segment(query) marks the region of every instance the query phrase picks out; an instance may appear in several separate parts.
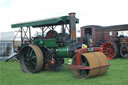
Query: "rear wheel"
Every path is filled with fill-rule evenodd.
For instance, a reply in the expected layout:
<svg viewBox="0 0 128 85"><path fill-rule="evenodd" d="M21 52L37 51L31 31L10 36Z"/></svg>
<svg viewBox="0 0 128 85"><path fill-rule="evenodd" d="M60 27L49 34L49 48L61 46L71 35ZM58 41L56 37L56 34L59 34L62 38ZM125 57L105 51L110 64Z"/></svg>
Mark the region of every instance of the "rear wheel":
<svg viewBox="0 0 128 85"><path fill-rule="evenodd" d="M23 71L27 73L33 73L38 72L42 69L44 62L43 61L43 57L44 59L42 52L38 46L34 45L28 45L30 46L26 46L21 50L20 57L20 64Z"/></svg>
<svg viewBox="0 0 128 85"><path fill-rule="evenodd" d="M102 45L102 49L103 47L102 51L107 57L109 59L113 59L117 57L118 53L118 48L116 44L117 43L107 41L106 43L105 41Z"/></svg>
<svg viewBox="0 0 128 85"><path fill-rule="evenodd" d="M124 58L128 58L128 46L121 46L120 51L120 55Z"/></svg>

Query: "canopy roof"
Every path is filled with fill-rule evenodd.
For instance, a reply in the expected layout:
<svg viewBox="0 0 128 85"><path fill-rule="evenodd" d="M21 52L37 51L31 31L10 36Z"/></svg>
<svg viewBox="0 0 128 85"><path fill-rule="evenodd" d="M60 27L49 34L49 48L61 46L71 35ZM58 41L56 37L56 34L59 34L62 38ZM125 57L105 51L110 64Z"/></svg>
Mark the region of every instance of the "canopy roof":
<svg viewBox="0 0 128 85"><path fill-rule="evenodd" d="M100 30L111 31L123 31L128 30L128 24L123 24L121 25L106 26L102 26L94 25L84 26L80 28L82 29L84 29L91 28L89 29L93 28L91 27L96 28L96 30Z"/></svg>
<svg viewBox="0 0 128 85"><path fill-rule="evenodd" d="M35 21L22 23L12 24L11 26L12 28L25 27L29 27L30 26L35 27L48 26L58 25L65 24L69 24L69 17L71 16L61 16L63 17L50 18L50 19ZM79 23L79 19L76 18L76 23Z"/></svg>
<svg viewBox="0 0 128 85"><path fill-rule="evenodd" d="M107 26L101 27L100 29L107 31L121 31L128 30L128 24L122 24L124 25L119 25Z"/></svg>

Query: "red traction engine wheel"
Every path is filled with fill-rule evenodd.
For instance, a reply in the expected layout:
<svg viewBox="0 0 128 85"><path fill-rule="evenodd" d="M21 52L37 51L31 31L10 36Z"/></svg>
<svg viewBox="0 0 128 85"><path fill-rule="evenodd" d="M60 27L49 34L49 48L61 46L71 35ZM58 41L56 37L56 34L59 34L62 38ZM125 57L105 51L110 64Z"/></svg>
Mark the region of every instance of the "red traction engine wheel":
<svg viewBox="0 0 128 85"><path fill-rule="evenodd" d="M102 45L102 49L103 47L102 51L107 57L108 59L112 59L117 57L118 53L118 48L116 44L116 43L108 41L106 43L105 41Z"/></svg>

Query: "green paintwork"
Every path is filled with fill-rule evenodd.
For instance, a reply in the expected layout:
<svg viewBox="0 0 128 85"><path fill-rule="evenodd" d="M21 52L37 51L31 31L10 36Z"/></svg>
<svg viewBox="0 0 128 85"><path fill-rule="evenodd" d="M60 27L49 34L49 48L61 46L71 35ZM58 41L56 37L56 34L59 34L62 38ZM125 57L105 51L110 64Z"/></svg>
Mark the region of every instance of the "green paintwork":
<svg viewBox="0 0 128 85"><path fill-rule="evenodd" d="M39 46L44 46L44 42L45 41L41 40L40 39Z"/></svg>
<svg viewBox="0 0 128 85"><path fill-rule="evenodd" d="M39 44L41 40L39 39L34 39L33 42L33 44L38 45L39 45Z"/></svg>
<svg viewBox="0 0 128 85"><path fill-rule="evenodd" d="M22 48L26 46L24 44L23 45L22 43L20 47Z"/></svg>
<svg viewBox="0 0 128 85"><path fill-rule="evenodd" d="M68 46L64 47L58 48L58 46L56 42L56 39L45 39L39 40L41 39L36 39L33 41L33 45L34 44L38 46L42 46L40 47L44 46L48 48L52 48L56 49L56 56L58 56L68 58L70 57L68 53Z"/></svg>
<svg viewBox="0 0 128 85"><path fill-rule="evenodd" d="M69 58L70 58L69 53L69 49L68 51L69 46L65 46L65 47L58 48L58 46L56 42L56 39L41 39L43 40L39 39L35 39L34 41L33 39L33 44L34 44L38 46L42 46L40 47L44 46L48 48L52 48L56 49L56 56L60 57Z"/></svg>
<svg viewBox="0 0 128 85"><path fill-rule="evenodd" d="M44 40L44 45L49 48L53 48L58 47L57 42L56 44L56 39L44 39L43 42Z"/></svg>
<svg viewBox="0 0 128 85"><path fill-rule="evenodd" d="M56 55L62 57L66 58L70 58L69 54L68 53L68 46L65 47L56 49L58 50L56 50Z"/></svg>
<svg viewBox="0 0 128 85"><path fill-rule="evenodd" d="M63 16L61 17L53 18L49 19L36 21L23 23L13 24L11 26L12 28L25 27L33 26L34 27L48 26L58 25L65 24L69 24L69 20L70 16ZM76 23L79 23L79 19L77 17L76 19Z"/></svg>
<svg viewBox="0 0 128 85"><path fill-rule="evenodd" d="M34 41L33 39L33 44L37 45L42 47L43 46L50 48L53 48L58 47L57 42L56 44L56 39L41 39L43 40L39 39L35 39Z"/></svg>

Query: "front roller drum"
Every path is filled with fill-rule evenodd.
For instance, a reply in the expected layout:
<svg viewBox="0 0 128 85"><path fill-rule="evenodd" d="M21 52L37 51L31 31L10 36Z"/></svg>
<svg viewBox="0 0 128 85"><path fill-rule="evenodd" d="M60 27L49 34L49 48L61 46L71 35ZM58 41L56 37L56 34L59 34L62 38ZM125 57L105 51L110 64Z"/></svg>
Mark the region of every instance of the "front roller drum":
<svg viewBox="0 0 128 85"><path fill-rule="evenodd" d="M44 63L43 60L44 59L43 54L41 50L38 46L34 45L29 45L27 46L26 46L21 50L20 55L20 63L22 70L26 73L34 73L39 72L42 68Z"/></svg>
<svg viewBox="0 0 128 85"><path fill-rule="evenodd" d="M82 53L81 56L81 66L77 66L76 63L77 61L76 62L76 57L74 57L72 61L72 65L74 65L74 69L73 67L72 71L73 72L75 76L80 77L88 78L97 76L102 75L103 75L107 72L109 64L107 58L103 53L99 52L92 52L88 53ZM75 66L76 65L76 68Z"/></svg>

